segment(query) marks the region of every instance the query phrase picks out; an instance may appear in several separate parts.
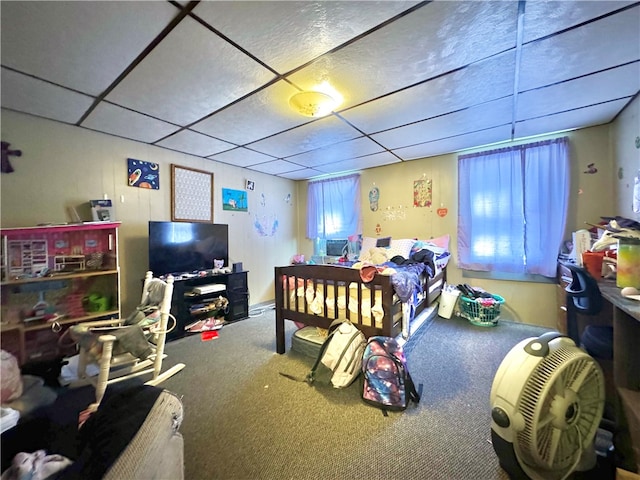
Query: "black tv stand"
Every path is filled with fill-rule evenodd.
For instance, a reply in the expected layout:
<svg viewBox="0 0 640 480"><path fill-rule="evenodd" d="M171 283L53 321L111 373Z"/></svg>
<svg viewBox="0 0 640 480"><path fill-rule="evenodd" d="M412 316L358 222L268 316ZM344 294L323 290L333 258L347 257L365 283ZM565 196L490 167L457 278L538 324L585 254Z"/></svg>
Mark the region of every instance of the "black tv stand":
<svg viewBox="0 0 640 480"><path fill-rule="evenodd" d="M247 318L249 313L249 296L247 271L211 274L203 276L186 276L175 275L171 312L175 316L177 323L175 328L167 334L167 340L173 340L184 337L187 333L184 328L194 322L189 309L191 305L208 301L221 296L226 297L229 303L225 318L225 322L231 322ZM192 294L194 288L209 284L220 284L225 285L225 290L197 295Z"/></svg>

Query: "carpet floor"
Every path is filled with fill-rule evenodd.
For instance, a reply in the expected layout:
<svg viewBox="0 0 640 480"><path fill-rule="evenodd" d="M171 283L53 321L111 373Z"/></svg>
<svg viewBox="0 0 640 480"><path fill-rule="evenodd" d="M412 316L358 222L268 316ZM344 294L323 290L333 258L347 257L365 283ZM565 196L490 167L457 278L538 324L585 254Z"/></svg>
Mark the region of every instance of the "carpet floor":
<svg viewBox="0 0 640 480"><path fill-rule="evenodd" d="M449 320L437 317L423 326L405 346L409 369L416 384L422 384L422 401L404 411L383 416L381 411L361 402L359 381L344 390L330 387L328 375L320 375L313 387L284 378L280 372L304 378L314 360L290 351L282 356L275 353L275 331L274 310L267 310L260 315L225 326L215 340L202 342L198 334L168 343L166 367L177 362L186 363L186 369L161 384L183 397L185 416L181 429L185 442L185 479L354 479L364 477L375 479L405 479L488 480L509 478L500 467L490 441L489 393L495 372L508 351L522 339L540 335L547 329L505 321L493 328L478 327L455 317ZM287 348L295 326L287 321Z"/></svg>

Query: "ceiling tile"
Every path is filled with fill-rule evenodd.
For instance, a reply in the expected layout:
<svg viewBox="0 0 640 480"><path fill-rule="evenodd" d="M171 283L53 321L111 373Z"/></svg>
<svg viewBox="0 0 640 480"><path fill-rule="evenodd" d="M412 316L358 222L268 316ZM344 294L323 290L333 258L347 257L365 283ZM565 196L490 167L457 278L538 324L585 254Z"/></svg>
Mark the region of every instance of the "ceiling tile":
<svg viewBox="0 0 640 480"><path fill-rule="evenodd" d="M311 119L303 117L289 107L289 98L299 91L284 81L280 81L229 107L211 117L194 124L191 129L240 145L249 143L302 124L307 122Z"/></svg>
<svg viewBox="0 0 640 480"><path fill-rule="evenodd" d="M346 111L339 114L365 133L374 133L397 126L425 119L513 94L513 79L515 68L515 52L511 51L497 56L427 82Z"/></svg>
<svg viewBox="0 0 640 480"><path fill-rule="evenodd" d="M373 135L374 140L378 141L388 149L396 149L430 141L473 132L510 123L512 116L512 98L505 98L467 109L441 116L403 127L386 131L379 134Z"/></svg>
<svg viewBox="0 0 640 480"><path fill-rule="evenodd" d="M301 170L301 166L293 164L284 160L276 160L274 161L268 162L251 166L250 169L264 173L275 175L281 174L287 172L292 172L296 171Z"/></svg>
<svg viewBox="0 0 640 480"><path fill-rule="evenodd" d="M129 1L124 2L64 1L12 1L2 3L1 22L2 64L21 71L79 91L93 95L101 94L165 27L179 11L168 2ZM3 47L11 44L11 48Z"/></svg>
<svg viewBox="0 0 640 480"><path fill-rule="evenodd" d="M241 167L246 167L275 160L273 157L244 148L240 147L213 155L211 158L217 161Z"/></svg>
<svg viewBox="0 0 640 480"><path fill-rule="evenodd" d="M403 148L396 149L392 152L405 160L410 160L445 154L499 142L511 140L511 125L504 125L498 127L490 128L480 131L467 134L458 135L452 137Z"/></svg>
<svg viewBox="0 0 640 480"><path fill-rule="evenodd" d="M515 46L514 28L516 24L517 2L448 2L431 2L431 3L338 51L324 57L287 78L303 89L308 89L326 80L343 95L344 101L339 109L355 105L374 97L389 93L498 53Z"/></svg>
<svg viewBox="0 0 640 480"><path fill-rule="evenodd" d="M350 158L363 156L382 151L382 147L368 138L361 137L356 139L338 143L322 148L286 158L287 160L307 167L318 167L324 164L333 163L346 160Z"/></svg>
<svg viewBox="0 0 640 480"><path fill-rule="evenodd" d="M161 146L185 153L286 178L303 179L435 155L509 139L515 126L517 138L606 123L615 117L640 89L640 2L563 0L497 1L268 1L223 1L196 2L170 1L1 2L2 107L75 125L86 114L82 127ZM301 116L289 108L289 98L298 90L310 88L325 81L340 91L345 100L330 117L316 119ZM516 48L519 24L523 24L521 56Z"/></svg>
<svg viewBox="0 0 640 480"><path fill-rule="evenodd" d="M283 173L278 176L292 180L304 180L321 175L323 173L313 169L304 169L296 171Z"/></svg>
<svg viewBox="0 0 640 480"><path fill-rule="evenodd" d="M255 150L277 157L285 157L312 150L343 141L355 138L361 135L358 131L352 128L336 117L332 115L257 142L251 144L250 147Z"/></svg>
<svg viewBox="0 0 640 480"><path fill-rule="evenodd" d="M630 97L636 94L640 89L640 61L631 64L555 85L526 92L519 95L517 103L517 120L523 120L583 107L612 100L612 91L617 98Z"/></svg>
<svg viewBox="0 0 640 480"><path fill-rule="evenodd" d="M188 130L183 130L157 143L156 145L186 153L205 157L227 150L234 147L234 145Z"/></svg>
<svg viewBox="0 0 640 480"><path fill-rule="evenodd" d="M192 19L187 17L141 63L136 69L132 72L108 95L107 100L176 124L187 125L251 92L274 77L272 73Z"/></svg>
<svg viewBox="0 0 640 480"><path fill-rule="evenodd" d="M78 121L93 102L93 98L10 70L2 68L1 73L1 89L2 107L32 114L53 120L74 124Z"/></svg>
<svg viewBox="0 0 640 480"><path fill-rule="evenodd" d="M565 29L573 27L591 19L614 11L634 3L630 1L582 1L572 2L552 0L527 1L525 9L523 43L527 43L531 41Z"/></svg>
<svg viewBox="0 0 640 480"><path fill-rule="evenodd" d="M148 143L152 143L178 130L180 127L175 126L130 110L125 109L107 102L101 102L87 118L82 124L82 126L99 131L131 139Z"/></svg>
<svg viewBox="0 0 640 480"><path fill-rule="evenodd" d="M605 124L611 121L614 117L629 101L628 99L623 99L558 114L519 122L515 124L515 137L519 138L579 128L589 125L592 126Z"/></svg>
<svg viewBox="0 0 640 480"><path fill-rule="evenodd" d="M640 59L640 6L633 9L611 16L577 29L523 46L519 88L523 91L555 83Z"/></svg>
<svg viewBox="0 0 640 480"><path fill-rule="evenodd" d="M350 159L335 163L317 166L316 169L325 173L336 173L371 168L400 162L399 158L388 152L380 152L375 154Z"/></svg>
<svg viewBox="0 0 640 480"><path fill-rule="evenodd" d="M291 1L271 2L201 2L194 8L193 12L226 36L232 39L242 47L283 74L315 58L407 9L418 2L400 1L317 2L303 1Z"/></svg>

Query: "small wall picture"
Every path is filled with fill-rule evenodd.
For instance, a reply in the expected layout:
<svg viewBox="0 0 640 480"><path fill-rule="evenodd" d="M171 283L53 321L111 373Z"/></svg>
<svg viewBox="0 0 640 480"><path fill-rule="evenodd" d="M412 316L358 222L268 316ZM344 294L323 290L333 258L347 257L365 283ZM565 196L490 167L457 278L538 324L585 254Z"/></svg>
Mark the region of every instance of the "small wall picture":
<svg viewBox="0 0 640 480"><path fill-rule="evenodd" d="M128 165L128 180L129 186L143 188L159 190L159 168L158 164L129 158L127 159Z"/></svg>
<svg viewBox="0 0 640 480"><path fill-rule="evenodd" d="M421 179L414 181L413 189L413 197L414 201L413 203L414 207L430 207L432 203L432 179Z"/></svg>
<svg viewBox="0 0 640 480"><path fill-rule="evenodd" d="M247 195L246 191L240 190L227 189L223 188L222 190L223 210L237 211L248 212Z"/></svg>

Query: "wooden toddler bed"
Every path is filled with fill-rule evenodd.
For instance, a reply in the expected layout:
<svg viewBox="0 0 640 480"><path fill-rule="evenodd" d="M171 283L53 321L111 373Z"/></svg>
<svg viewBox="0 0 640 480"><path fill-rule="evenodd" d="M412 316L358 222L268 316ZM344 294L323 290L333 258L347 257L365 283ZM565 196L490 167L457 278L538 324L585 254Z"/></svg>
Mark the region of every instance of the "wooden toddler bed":
<svg viewBox="0 0 640 480"><path fill-rule="evenodd" d="M336 265L289 265L275 268L276 350L281 354L285 352L285 319L306 325L328 328L334 319L347 319L355 325L368 337L376 335L395 337L401 334L408 336L408 320L413 318L425 308L433 304L434 300L439 296L445 281L445 270L439 270L432 278L425 272L419 276L421 284L411 302L402 302L398 296L391 275L375 274L368 283L363 280L359 269Z"/></svg>

